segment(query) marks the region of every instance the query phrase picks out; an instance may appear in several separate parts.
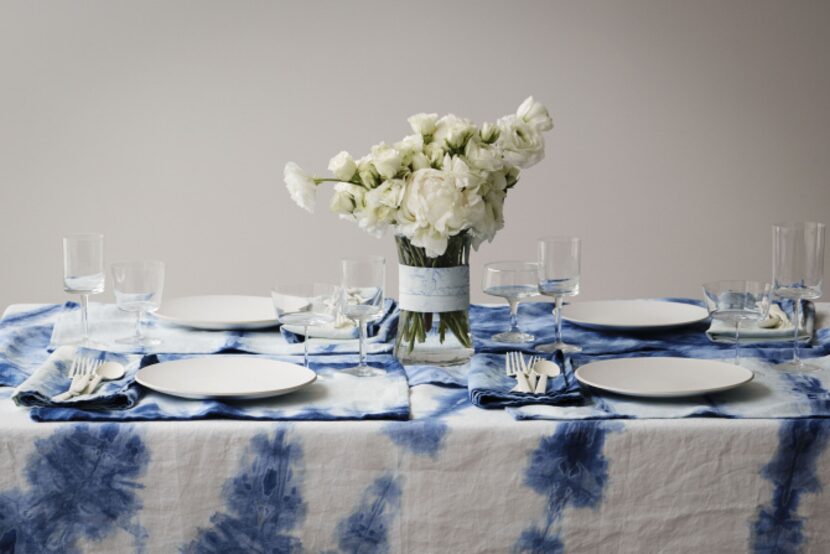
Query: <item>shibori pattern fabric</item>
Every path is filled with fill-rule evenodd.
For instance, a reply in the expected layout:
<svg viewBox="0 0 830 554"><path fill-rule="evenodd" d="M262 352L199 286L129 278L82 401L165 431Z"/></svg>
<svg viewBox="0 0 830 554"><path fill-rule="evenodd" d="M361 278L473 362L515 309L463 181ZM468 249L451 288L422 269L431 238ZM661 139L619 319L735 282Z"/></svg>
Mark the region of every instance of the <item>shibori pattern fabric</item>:
<svg viewBox="0 0 830 554"><path fill-rule="evenodd" d="M255 354L284 355L302 353L304 347L300 336L290 332L281 332L275 328L255 331L210 331L193 329L168 323L157 319L147 318L148 333L162 341L160 345L137 349L115 341L120 338L134 334L135 315L122 311L114 304L90 303L90 334L104 350L115 352L198 354L209 354L221 352L243 352ZM81 336L81 320L77 304L68 301L63 307L55 324L49 345L50 349L77 341ZM383 319L371 326L371 336L367 342L367 353L392 352L391 337L395 337L397 318L394 301L386 302ZM313 339L309 343L309 352L313 354L344 354L357 352L357 341Z"/></svg>
<svg viewBox="0 0 830 554"><path fill-rule="evenodd" d="M27 410L12 403L10 386L0 390L0 552L217 552L246 551L351 553L356 552L753 552L830 551L830 530L825 523L830 503L830 419L813 417L793 419L743 419L721 418L517 421L502 410L482 410L470 405L467 387L422 384L410 387L411 419L395 421L238 421L223 419L157 423L71 422L46 425L31 421ZM46 351L48 335L39 339L19 329L47 325L50 316L28 311L29 325L0 323L2 344L34 344ZM4 364L37 354L24 348L2 354ZM826 392L814 390L815 403L826 401Z"/></svg>

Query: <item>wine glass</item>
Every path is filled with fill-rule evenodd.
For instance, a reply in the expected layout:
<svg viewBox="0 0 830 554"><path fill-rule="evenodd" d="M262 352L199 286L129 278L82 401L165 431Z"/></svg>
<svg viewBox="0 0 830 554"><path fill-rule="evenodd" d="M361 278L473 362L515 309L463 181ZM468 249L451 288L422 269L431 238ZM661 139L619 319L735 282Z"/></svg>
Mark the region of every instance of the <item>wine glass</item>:
<svg viewBox="0 0 830 554"><path fill-rule="evenodd" d="M801 303L803 299L815 300L821 296L824 264L824 249L825 225L821 223L811 222L777 224L773 226L773 291L779 297L792 300L794 308L793 313L794 341L792 361L778 366L781 370L794 371L814 371L819 367L801 361L799 349L799 331L801 320Z"/></svg>
<svg viewBox="0 0 830 554"><path fill-rule="evenodd" d="M324 326L334 322L337 314L337 287L331 284L319 283L288 284L279 283L272 289L271 294L277 317L281 324L301 326L304 328L304 366L309 367L309 355L308 351L309 335L309 327Z"/></svg>
<svg viewBox="0 0 830 554"><path fill-rule="evenodd" d="M99 234L86 233L84 234L73 234L63 237L64 290L71 294L79 294L81 301L82 335L79 344L85 346L91 346L89 334L88 311L89 295L98 294L104 291L105 285L105 276L103 262L103 235Z"/></svg>
<svg viewBox="0 0 830 554"><path fill-rule="evenodd" d="M160 306L163 289L165 266L163 262L157 261L131 261L112 264L113 286L117 306L123 311L136 313L136 323L134 335L118 339L118 343L139 347L155 346L161 343L160 339L147 336L143 334L143 325L144 313L155 312Z"/></svg>
<svg viewBox="0 0 830 554"><path fill-rule="evenodd" d="M561 307L564 296L576 296L579 292L581 253L581 240L576 237L547 237L538 240L538 289L541 294L554 297L555 305L553 312L555 320L555 342L538 346L536 350L544 352L551 352L576 353L582 350L580 346L564 343L562 339L561 316Z"/></svg>
<svg viewBox="0 0 830 554"><path fill-rule="evenodd" d="M341 313L356 322L359 328L359 366L345 370L346 373L361 377L383 375L384 371L368 366L365 361L365 344L368 322L376 320L382 316L384 295L385 277L385 261L383 257L377 256L342 260L342 275L340 292L341 296Z"/></svg>
<svg viewBox="0 0 830 554"><path fill-rule="evenodd" d="M743 321L759 321L765 319L768 315L771 302L771 284L756 281L730 280L709 282L703 285L704 301L711 317L729 324L733 324L735 328L735 352L734 363L739 366L740 360L740 326Z"/></svg>
<svg viewBox="0 0 830 554"><path fill-rule="evenodd" d="M494 335L490 338L495 341L507 343L526 343L534 341L534 336L521 331L518 325L517 311L520 300L538 295L538 264L532 262L512 261L486 263L483 279L483 290L485 294L505 298L510 306L510 329Z"/></svg>

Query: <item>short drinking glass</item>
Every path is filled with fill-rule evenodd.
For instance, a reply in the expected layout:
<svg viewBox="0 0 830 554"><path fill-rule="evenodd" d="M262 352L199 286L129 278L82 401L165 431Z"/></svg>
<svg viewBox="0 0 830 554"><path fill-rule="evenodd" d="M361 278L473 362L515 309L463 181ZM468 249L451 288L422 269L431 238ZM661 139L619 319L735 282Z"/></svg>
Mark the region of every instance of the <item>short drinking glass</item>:
<svg viewBox="0 0 830 554"><path fill-rule="evenodd" d="M279 283L272 289L271 294L278 320L285 325L300 326L304 328L304 364L307 368L309 364L308 348L310 327L329 325L335 321L337 313L337 287L331 284L317 283L289 284Z"/></svg>
<svg viewBox="0 0 830 554"><path fill-rule="evenodd" d="M164 263L157 261L133 261L116 263L112 264L113 286L117 306L122 310L136 313L136 323L134 335L116 340L120 343L138 347L154 346L160 344L162 340L144 335L142 325L145 313L155 312L160 306L163 290L165 267Z"/></svg>
<svg viewBox="0 0 830 554"><path fill-rule="evenodd" d="M511 343L527 343L534 341L534 336L519 329L517 311L520 300L539 295L538 278L538 264L531 262L513 261L491 262L485 265L482 287L485 294L505 298L510 306L510 326L509 330L493 335L491 339L498 342Z"/></svg>
<svg viewBox="0 0 830 554"><path fill-rule="evenodd" d="M799 328L801 321L801 303L803 299L815 300L821 297L824 265L824 253L825 225L821 223L811 222L777 224L773 226L773 291L779 297L792 300L794 305L793 316L794 336L793 361L777 366L784 371L814 371L819 367L804 362L800 359L799 344Z"/></svg>
<svg viewBox="0 0 830 554"><path fill-rule="evenodd" d="M89 295L103 293L105 286L105 277L103 261L103 234L72 234L63 238L64 286L64 290L71 294L79 294L81 301L82 337L79 344L86 346L91 346L89 333L88 312Z"/></svg>
<svg viewBox="0 0 830 554"><path fill-rule="evenodd" d="M368 322L376 320L382 316L383 310L385 279L385 261L383 257L377 256L363 258L342 260L341 290L341 313L356 322L359 328L359 365L344 372L361 377L384 375L383 371L368 365L365 360L365 344Z"/></svg>
<svg viewBox="0 0 830 554"><path fill-rule="evenodd" d="M759 321L764 319L768 316L771 300L771 284L754 281L732 280L724 280L707 283L703 285L704 300L708 311L712 318L735 326L735 353L734 362L737 366L740 361L740 326L743 321Z"/></svg>
<svg viewBox="0 0 830 554"><path fill-rule="evenodd" d="M576 237L547 237L538 240L538 289L541 294L554 297L555 303L554 311L555 325L555 342L538 346L536 349L543 352L551 352L576 353L582 351L580 346L568 344L562 341L561 310L563 298L567 296L576 296L579 292L580 269L581 259L581 240Z"/></svg>

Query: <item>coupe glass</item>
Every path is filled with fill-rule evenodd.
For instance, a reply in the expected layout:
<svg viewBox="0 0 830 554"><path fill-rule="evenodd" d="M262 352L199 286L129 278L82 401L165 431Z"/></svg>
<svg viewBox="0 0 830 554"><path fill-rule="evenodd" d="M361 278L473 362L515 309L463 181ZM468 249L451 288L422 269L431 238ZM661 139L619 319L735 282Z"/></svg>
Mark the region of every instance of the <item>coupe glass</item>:
<svg viewBox="0 0 830 554"><path fill-rule="evenodd" d="M815 300L821 296L824 264L824 251L825 225L821 223L811 222L777 224L773 226L773 290L778 297L790 299L794 304L793 316L794 336L793 361L778 366L781 370L792 371L814 371L819 367L801 361L799 350L799 328L801 320L801 303L803 299Z"/></svg>
<svg viewBox="0 0 830 554"><path fill-rule="evenodd" d="M117 306L123 311L136 313L136 323L134 335L119 339L115 342L140 347L154 346L161 343L161 339L149 337L143 334L143 321L145 313L154 312L160 307L164 282L165 264L159 261L131 261L112 264L113 286Z"/></svg>
<svg viewBox="0 0 830 554"><path fill-rule="evenodd" d="M82 339L78 343L85 346L91 346L89 334L88 311L89 295L103 293L105 286L105 277L103 261L103 234L72 234L63 238L64 291L81 296Z"/></svg>
<svg viewBox="0 0 830 554"><path fill-rule="evenodd" d="M507 343L527 343L534 341L534 336L528 333L523 332L519 329L517 311L520 300L538 295L539 291L538 282L538 264L532 262L512 261L503 261L486 264L483 279L483 290L485 294L505 298L510 306L510 329L494 335L490 338L495 341Z"/></svg>
<svg viewBox="0 0 830 554"><path fill-rule="evenodd" d="M564 296L576 296L579 292L580 269L581 257L581 240L576 237L547 237L538 240L538 275L537 279L538 289L541 294L553 297L555 302L553 313L555 320L555 342L538 346L536 350L544 352L551 352L576 353L581 351L581 347L565 343L562 339L561 316L561 307Z"/></svg>
<svg viewBox="0 0 830 554"><path fill-rule="evenodd" d="M707 308L712 318L735 326L735 352L734 363L739 366L740 360L740 326L743 321L759 321L764 319L768 316L771 300L771 284L755 281L725 280L707 283L703 285L704 300Z"/></svg>
<svg viewBox="0 0 830 554"><path fill-rule="evenodd" d="M278 320L284 325L302 326L304 330L304 366L309 367L309 357L308 348L310 327L323 326L335 322L337 311L337 289L334 285L321 283L289 284L279 283L272 289L271 294Z"/></svg>
<svg viewBox="0 0 830 554"><path fill-rule="evenodd" d="M382 315L383 309L385 278L385 261L383 257L377 256L363 258L342 260L341 297L341 313L356 322L359 328L359 365L344 372L361 377L384 375L382 370L368 366L365 360L365 344L368 322L379 319Z"/></svg>

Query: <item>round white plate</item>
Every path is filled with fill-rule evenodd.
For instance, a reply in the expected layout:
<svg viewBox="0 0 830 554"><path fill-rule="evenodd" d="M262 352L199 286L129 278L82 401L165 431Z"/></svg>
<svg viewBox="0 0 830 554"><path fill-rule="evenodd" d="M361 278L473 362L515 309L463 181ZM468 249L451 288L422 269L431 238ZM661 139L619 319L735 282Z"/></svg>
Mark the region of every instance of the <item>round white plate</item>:
<svg viewBox="0 0 830 554"><path fill-rule="evenodd" d="M708 318L708 311L701 307L677 302L650 300L612 300L570 304L562 308L562 317L569 322L591 329L642 330L677 327L702 321Z"/></svg>
<svg viewBox="0 0 830 554"><path fill-rule="evenodd" d="M619 394L643 397L663 398L689 396L724 391L741 385L752 380L754 375L751 370L729 363L714 360L662 357L650 357L646 358L625 358L605 360L590 363L578 368L575 373L577 380L587 385Z"/></svg>
<svg viewBox="0 0 830 554"><path fill-rule="evenodd" d="M251 330L272 327L278 324L272 300L268 297L232 295L209 295L184 297L166 300L155 315L160 319L184 326L208 330Z"/></svg>
<svg viewBox="0 0 830 554"><path fill-rule="evenodd" d="M255 356L235 355L212 355L159 363L145 367L137 373L136 381L146 387L159 392L188 399L255 399L287 394L313 383L316 379L316 373L310 369L287 362L272 360Z"/></svg>

